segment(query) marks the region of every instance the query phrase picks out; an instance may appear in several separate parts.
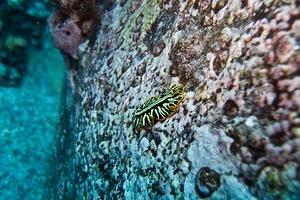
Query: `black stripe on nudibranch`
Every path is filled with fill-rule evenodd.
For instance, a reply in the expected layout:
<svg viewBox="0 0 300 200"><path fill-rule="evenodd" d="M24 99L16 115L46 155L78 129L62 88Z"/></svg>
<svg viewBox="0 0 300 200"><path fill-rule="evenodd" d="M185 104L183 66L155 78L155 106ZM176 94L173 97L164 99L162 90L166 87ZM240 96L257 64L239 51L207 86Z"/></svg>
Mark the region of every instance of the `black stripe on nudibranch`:
<svg viewBox="0 0 300 200"><path fill-rule="evenodd" d="M133 124L134 128L138 130L153 126L153 125L159 121L165 120L166 119L170 117L177 112L177 111L179 107L180 103L184 101L186 91L184 86L180 85L174 85L169 89L165 91L161 94L158 96L150 98L150 99L143 104L138 107L134 113L133 120Z"/></svg>

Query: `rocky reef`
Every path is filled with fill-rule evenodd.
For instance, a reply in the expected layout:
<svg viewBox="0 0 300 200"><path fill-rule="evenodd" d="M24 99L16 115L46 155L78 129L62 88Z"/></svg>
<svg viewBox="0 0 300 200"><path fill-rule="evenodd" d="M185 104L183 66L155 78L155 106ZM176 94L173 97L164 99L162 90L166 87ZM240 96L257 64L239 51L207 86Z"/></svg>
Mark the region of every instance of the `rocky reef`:
<svg viewBox="0 0 300 200"><path fill-rule="evenodd" d="M211 199L300 199L300 193L300 47L300 17L299 2L295 0L248 0L244 1L230 0L184 0L178 1L166 0L162 1L154 0L122 0L112 1L98 13L99 25L95 40L86 38L76 49L79 56L65 59L69 64L69 77L74 106L70 120L70 133L60 142L69 144L65 154L68 159L60 166L62 179L58 180L56 198L99 199L197 199L205 197ZM186 97L176 114L171 117L157 123L152 127L138 131L133 128L133 115L139 105L175 84L183 84L187 90Z"/></svg>

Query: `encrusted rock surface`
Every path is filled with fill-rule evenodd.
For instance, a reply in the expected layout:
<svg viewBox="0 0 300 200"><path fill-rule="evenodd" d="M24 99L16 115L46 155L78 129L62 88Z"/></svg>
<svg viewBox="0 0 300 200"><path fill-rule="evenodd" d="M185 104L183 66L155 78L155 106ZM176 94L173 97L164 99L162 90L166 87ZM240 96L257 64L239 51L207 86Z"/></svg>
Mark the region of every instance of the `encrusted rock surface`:
<svg viewBox="0 0 300 200"><path fill-rule="evenodd" d="M101 13L101 23L95 41L87 41L79 46L78 59L70 61L69 75L74 97L74 109L68 144L67 160L62 168L61 179L58 184L57 198L70 197L93 199L199 199L196 186L196 175L201 168L207 167L219 175L220 186L207 198L215 199L299 199L300 195L300 80L300 17L299 2L274 0L267 1L249 0L244 1L230 0L208 0L164 1L152 0L146 1L128 0L111 2L113 6ZM184 84L187 89L186 98L179 110L174 116L155 125L150 129L139 131L132 130L132 122L133 112L140 104L174 84Z"/></svg>

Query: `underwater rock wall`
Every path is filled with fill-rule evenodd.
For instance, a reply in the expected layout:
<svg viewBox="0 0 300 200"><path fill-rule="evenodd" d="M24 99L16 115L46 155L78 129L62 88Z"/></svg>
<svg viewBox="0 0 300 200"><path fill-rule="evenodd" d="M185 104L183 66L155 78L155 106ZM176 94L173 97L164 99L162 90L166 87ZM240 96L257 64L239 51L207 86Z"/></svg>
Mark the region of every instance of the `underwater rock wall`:
<svg viewBox="0 0 300 200"><path fill-rule="evenodd" d="M81 44L78 49L78 60L69 57L69 74L75 105L71 133L72 143L68 165L64 165L58 185L57 199L73 194L78 199L197 199L206 197L213 199L300 199L300 115L300 52L299 48L300 30L300 17L299 2L291 0L248 0L244 1L230 0L198 0L174 1L170 0L158 1L121 0L110 1L113 6L101 12L99 29L95 41L90 40ZM134 130L132 121L135 109L150 98L177 84L185 85L187 91L186 98L175 115L144 130Z"/></svg>

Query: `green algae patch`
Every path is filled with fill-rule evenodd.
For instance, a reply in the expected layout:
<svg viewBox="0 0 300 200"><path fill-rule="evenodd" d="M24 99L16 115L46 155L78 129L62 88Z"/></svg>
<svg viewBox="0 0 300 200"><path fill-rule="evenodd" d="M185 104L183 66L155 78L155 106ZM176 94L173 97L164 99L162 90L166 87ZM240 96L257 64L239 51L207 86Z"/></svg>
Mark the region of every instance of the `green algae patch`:
<svg viewBox="0 0 300 200"><path fill-rule="evenodd" d="M4 45L8 50L13 51L20 48L24 48L28 45L27 44L26 40L22 37L18 36L14 36L10 35L11 36L8 36L6 40Z"/></svg>
<svg viewBox="0 0 300 200"><path fill-rule="evenodd" d="M155 0L149 2L149 9L143 9L144 13L143 24L141 28L141 32L148 32L146 31L150 30L151 26L155 21L155 20L159 13L159 1ZM151 9L152 8L154 9Z"/></svg>
<svg viewBox="0 0 300 200"><path fill-rule="evenodd" d="M146 32L150 30L151 26L155 21L160 12L160 7L159 9L160 1L156 0L152 0L145 3L141 5L141 7L134 12L129 18L122 31L120 34L120 38L127 42L133 32L137 32L141 33L142 36L144 36ZM139 26L139 23L142 23L142 26L137 30L135 28ZM121 16L125 16L125 14L121 14Z"/></svg>

